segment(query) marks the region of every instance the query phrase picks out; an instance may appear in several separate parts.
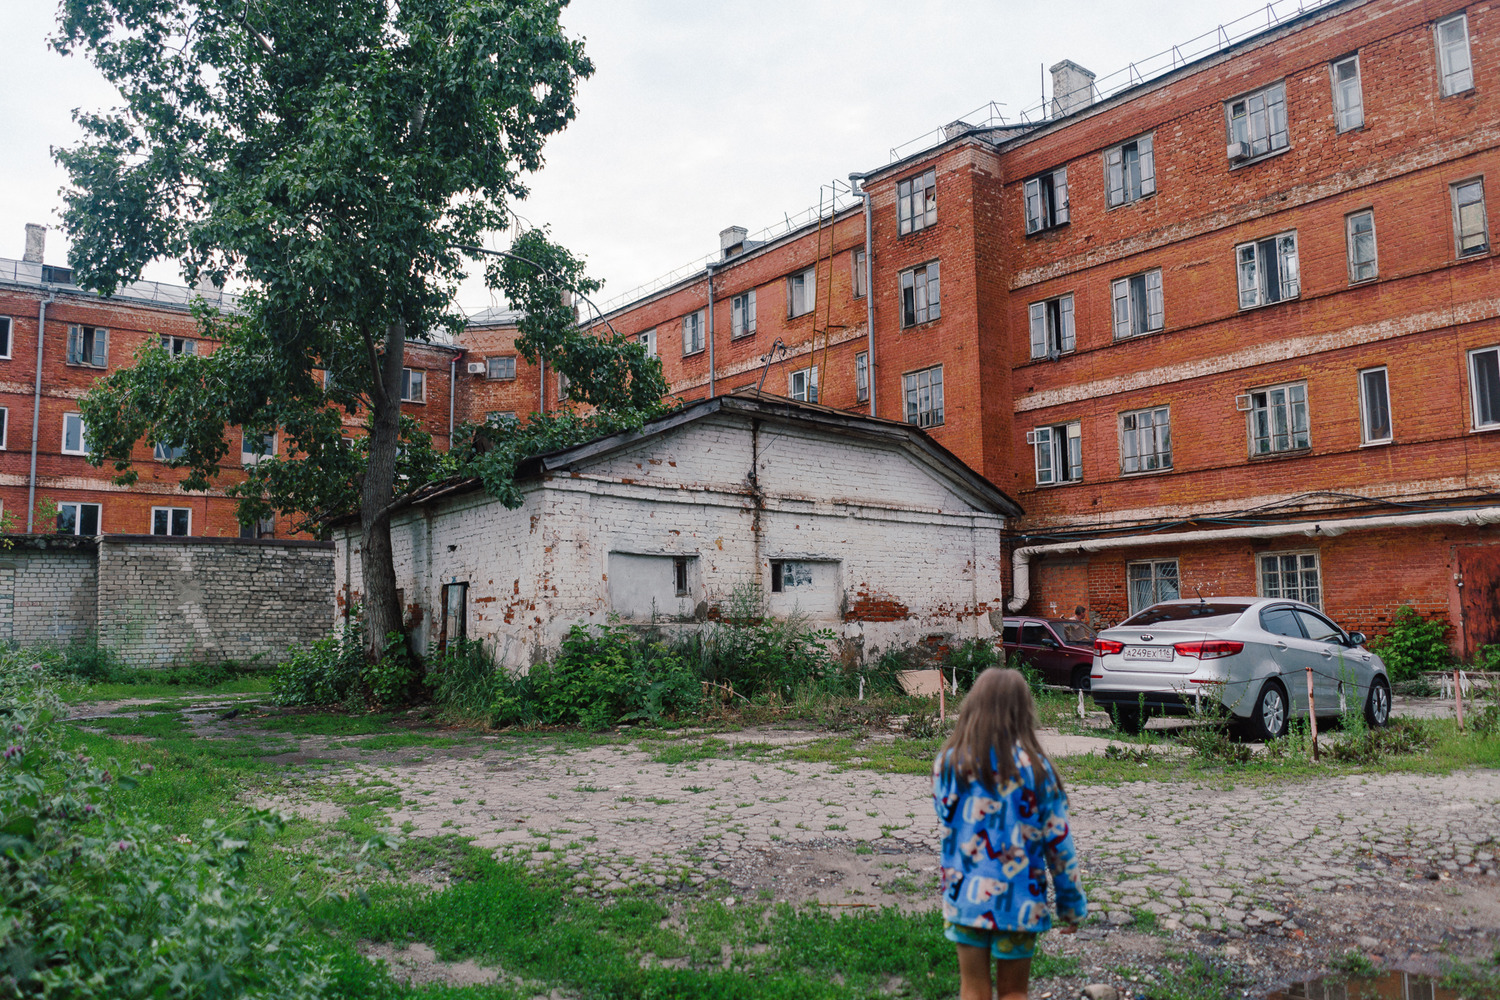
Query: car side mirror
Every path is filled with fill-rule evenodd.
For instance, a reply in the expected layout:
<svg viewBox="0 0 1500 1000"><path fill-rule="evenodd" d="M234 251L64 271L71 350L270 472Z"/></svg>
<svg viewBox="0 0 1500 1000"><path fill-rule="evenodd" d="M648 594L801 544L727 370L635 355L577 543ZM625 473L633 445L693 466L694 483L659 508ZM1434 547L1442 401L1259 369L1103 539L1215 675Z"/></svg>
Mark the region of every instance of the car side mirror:
<svg viewBox="0 0 1500 1000"><path fill-rule="evenodd" d="M1349 644L1351 648L1361 646L1367 641L1367 637L1363 632L1356 631L1348 634Z"/></svg>
<svg viewBox="0 0 1500 1000"><path fill-rule="evenodd" d="M1061 645L1056 639L1049 636L1042 639L1042 645L1049 648L1057 648Z"/></svg>

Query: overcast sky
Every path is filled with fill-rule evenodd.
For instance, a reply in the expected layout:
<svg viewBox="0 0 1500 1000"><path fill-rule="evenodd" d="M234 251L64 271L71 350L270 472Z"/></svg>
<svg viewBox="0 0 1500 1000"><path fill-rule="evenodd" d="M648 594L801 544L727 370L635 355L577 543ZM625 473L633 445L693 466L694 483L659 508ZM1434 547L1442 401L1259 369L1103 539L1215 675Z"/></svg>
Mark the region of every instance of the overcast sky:
<svg viewBox="0 0 1500 1000"><path fill-rule="evenodd" d="M755 231L817 203L820 184L889 162L891 149L993 100L1008 114L1035 107L1042 99L1042 67L1067 57L1104 76L1265 6L1248 0L1048 0L931 0L575 0L563 17L568 30L583 37L597 72L580 87L577 121L548 145L546 168L531 180L532 194L516 211L588 259L592 273L606 282L601 298L617 295L717 250L718 230L737 223ZM57 226L63 177L49 150L78 140L71 111L111 106L113 93L83 59L59 57L45 46L57 13L55 0L0 0L0 29L7 43L0 64L0 257L21 257L25 222L49 224L48 262L64 263L67 243ZM493 304L481 282L470 281L459 297L469 311ZM146 273L157 280L178 281L176 266L164 262Z"/></svg>

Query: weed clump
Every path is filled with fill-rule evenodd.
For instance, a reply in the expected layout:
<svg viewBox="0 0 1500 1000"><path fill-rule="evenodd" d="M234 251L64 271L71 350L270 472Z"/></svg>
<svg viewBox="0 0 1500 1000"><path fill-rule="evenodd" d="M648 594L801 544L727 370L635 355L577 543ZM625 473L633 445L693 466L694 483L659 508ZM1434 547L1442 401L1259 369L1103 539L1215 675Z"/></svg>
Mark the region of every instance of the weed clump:
<svg viewBox="0 0 1500 1000"><path fill-rule="evenodd" d="M1372 641L1369 647L1378 654L1386 666L1392 682L1403 682L1415 679L1423 672L1452 669L1453 656L1446 640L1449 624L1443 615L1425 618L1411 605L1403 605L1396 611L1387 634Z"/></svg>
<svg viewBox="0 0 1500 1000"><path fill-rule="evenodd" d="M275 668L271 686L272 700L283 706L340 706L350 709L365 707L375 709L400 707L419 700L427 693L424 679L418 664L408 651L404 637L394 632L388 635L382 656L374 663L368 662L356 628L348 628L340 634L319 639L305 648L290 647L288 659Z"/></svg>

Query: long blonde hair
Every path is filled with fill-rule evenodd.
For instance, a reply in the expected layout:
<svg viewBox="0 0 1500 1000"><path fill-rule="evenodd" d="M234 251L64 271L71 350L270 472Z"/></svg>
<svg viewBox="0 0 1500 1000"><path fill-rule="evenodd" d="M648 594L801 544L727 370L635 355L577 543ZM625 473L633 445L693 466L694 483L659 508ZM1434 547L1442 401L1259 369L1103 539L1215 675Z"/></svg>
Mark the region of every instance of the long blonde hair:
<svg viewBox="0 0 1500 1000"><path fill-rule="evenodd" d="M964 700L953 732L943 745L939 757L944 767L953 769L961 788L973 781L996 793L1002 786L1018 778L1014 749L1018 746L1029 756L1039 793L1045 786L1049 770L1058 790L1062 791L1062 782L1040 745L1036 733L1039 721L1035 704L1025 678L1017 670L993 667L982 671Z"/></svg>

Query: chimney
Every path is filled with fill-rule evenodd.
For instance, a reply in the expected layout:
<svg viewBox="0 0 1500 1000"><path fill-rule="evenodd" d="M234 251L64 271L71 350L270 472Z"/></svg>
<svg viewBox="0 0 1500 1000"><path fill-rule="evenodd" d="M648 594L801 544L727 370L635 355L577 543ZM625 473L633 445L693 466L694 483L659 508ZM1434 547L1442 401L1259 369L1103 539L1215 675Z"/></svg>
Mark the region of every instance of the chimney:
<svg viewBox="0 0 1500 1000"><path fill-rule="evenodd" d="M743 251L748 232L746 228L738 226L732 226L720 231L720 243L723 260L737 255Z"/></svg>
<svg viewBox="0 0 1500 1000"><path fill-rule="evenodd" d="M40 264L44 262L46 227L36 224L25 224L25 248L23 258L23 262Z"/></svg>
<svg viewBox="0 0 1500 1000"><path fill-rule="evenodd" d="M1050 108L1050 118L1063 117L1092 104L1097 99L1094 84L1095 74L1074 62L1065 59L1051 67L1053 97Z"/></svg>
<svg viewBox="0 0 1500 1000"><path fill-rule="evenodd" d="M943 126L942 130L945 140L949 140L963 135L974 130L975 126L962 120L958 120Z"/></svg>

